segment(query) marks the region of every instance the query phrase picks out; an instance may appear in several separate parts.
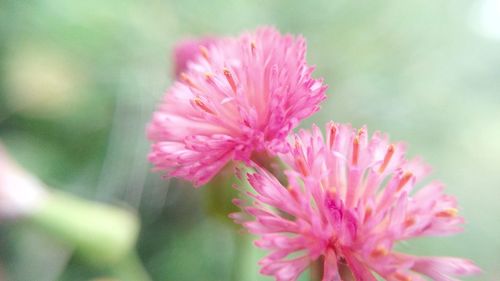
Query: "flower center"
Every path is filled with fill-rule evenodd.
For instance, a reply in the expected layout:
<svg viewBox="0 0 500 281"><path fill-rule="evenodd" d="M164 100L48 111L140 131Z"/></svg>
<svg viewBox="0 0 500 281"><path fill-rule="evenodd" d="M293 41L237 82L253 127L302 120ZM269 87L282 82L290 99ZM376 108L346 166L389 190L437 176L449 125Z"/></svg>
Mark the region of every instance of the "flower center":
<svg viewBox="0 0 500 281"><path fill-rule="evenodd" d="M336 252L339 250L339 246L349 246L355 241L357 232L358 224L356 217L352 211L344 207L342 201L335 197L335 193L328 193L325 202L325 206L327 210L327 215L329 222L333 227L330 242L330 246L334 248Z"/></svg>

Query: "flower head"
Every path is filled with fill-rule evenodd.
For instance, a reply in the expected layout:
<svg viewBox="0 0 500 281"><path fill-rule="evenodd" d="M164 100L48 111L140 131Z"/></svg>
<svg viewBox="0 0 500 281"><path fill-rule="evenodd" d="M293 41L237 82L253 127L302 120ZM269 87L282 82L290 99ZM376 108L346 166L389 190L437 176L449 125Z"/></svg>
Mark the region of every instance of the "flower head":
<svg viewBox="0 0 500 281"><path fill-rule="evenodd" d="M230 160L249 161L253 152L267 152L271 153L284 152L287 148L285 140L288 134L300 121L318 110L320 102L324 100L326 87L321 80L316 80L311 77L313 68L307 65L305 56L306 50L305 39L282 34L272 28L261 28L254 32L245 34L238 38L220 38L207 47L200 47L200 54L189 63L186 70L168 91L148 127L148 136L153 141L152 150L148 158L158 169L166 171L168 176L177 176L191 181L196 185L205 184Z"/></svg>
<svg viewBox="0 0 500 281"><path fill-rule="evenodd" d="M435 181L422 186L421 181L431 170L420 159L406 160L404 144L390 144L387 136L377 132L370 139L365 127L356 131L348 125L337 125L329 123L325 139L316 126L311 132L301 131L290 144L291 150L283 157L292 168L287 171L288 187L284 186L272 175L257 166L257 172L247 176L253 191L249 193L254 204L248 205L237 199L235 203L241 207L243 212L230 215L235 221L242 224L251 232L260 236L255 245L272 252L260 262L263 274L273 276L279 281L294 280L315 260L324 261L323 281L340 280L339 266L346 265L356 280L376 280L375 273L389 281L425 280L423 274L437 281L457 280L450 276L476 273L480 270L468 260L449 257L420 257L398 252L393 248L397 242L423 236L435 236L452 234L460 231L463 219L457 215L457 204L454 198L443 193L443 185Z"/></svg>

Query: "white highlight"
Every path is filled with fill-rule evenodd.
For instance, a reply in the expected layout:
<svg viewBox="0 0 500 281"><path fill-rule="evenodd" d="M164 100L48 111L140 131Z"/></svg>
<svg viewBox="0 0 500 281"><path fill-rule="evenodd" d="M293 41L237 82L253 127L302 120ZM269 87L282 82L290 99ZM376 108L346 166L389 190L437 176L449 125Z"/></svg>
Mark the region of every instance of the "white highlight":
<svg viewBox="0 0 500 281"><path fill-rule="evenodd" d="M474 10L473 19L473 23L477 31L482 35L488 38L500 40L500 0L482 0Z"/></svg>
<svg viewBox="0 0 500 281"><path fill-rule="evenodd" d="M27 215L35 211L41 204L46 196L46 191L44 185L35 177L17 165L8 155L0 144L0 221L6 219L13 219Z"/></svg>

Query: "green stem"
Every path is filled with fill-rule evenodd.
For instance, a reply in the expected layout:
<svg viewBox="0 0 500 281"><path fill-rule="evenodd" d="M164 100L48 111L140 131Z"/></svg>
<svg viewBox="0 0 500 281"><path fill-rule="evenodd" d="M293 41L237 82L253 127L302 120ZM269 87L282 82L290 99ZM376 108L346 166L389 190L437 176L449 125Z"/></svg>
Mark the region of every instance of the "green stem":
<svg viewBox="0 0 500 281"><path fill-rule="evenodd" d="M139 222L137 217L130 212L122 209L99 203L85 200L63 192L51 192L37 212L34 212L29 218L33 223L54 237L74 248L77 254L91 264L97 266L104 267L108 267L120 261L129 254L135 245L139 229Z"/></svg>
<svg viewBox="0 0 500 281"><path fill-rule="evenodd" d="M252 160L273 175L285 186L287 186L287 178L284 173L285 167L284 163L278 157L269 155L267 152L262 152L258 153L254 153L252 156Z"/></svg>
<svg viewBox="0 0 500 281"><path fill-rule="evenodd" d="M310 265L310 281L321 281L322 279L324 269L323 266L323 259L321 258L319 258Z"/></svg>
<svg viewBox="0 0 500 281"><path fill-rule="evenodd" d="M323 276L324 268L324 260L323 258L319 258L310 265L310 281L321 281ZM342 263L338 263L338 268L341 279L341 280L346 281L353 281L355 280L350 270L346 265Z"/></svg>

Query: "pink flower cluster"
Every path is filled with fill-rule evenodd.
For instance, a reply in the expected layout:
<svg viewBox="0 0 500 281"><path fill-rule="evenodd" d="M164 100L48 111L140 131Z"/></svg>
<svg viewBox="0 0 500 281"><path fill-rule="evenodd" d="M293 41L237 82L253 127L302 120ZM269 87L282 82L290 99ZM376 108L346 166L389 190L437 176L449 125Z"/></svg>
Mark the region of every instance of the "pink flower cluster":
<svg viewBox="0 0 500 281"><path fill-rule="evenodd" d="M452 281L454 277L476 273L480 271L471 261L450 257L422 257L405 254L395 250L396 243L418 237L448 235L460 232L463 219L457 215L457 204L454 198L443 193L443 185L437 182L423 184L422 180L431 169L419 159L406 160L404 144L390 144L387 136L378 132L369 138L366 128L355 130L348 125L327 124L325 138L317 127L291 137L291 132L301 121L316 112L325 97L326 85L310 76L314 69L306 64L306 45L303 38L284 35L272 28L262 28L235 38L206 38L199 41L186 41L176 48L176 81L166 94L148 127L148 136L153 143L149 158L158 170L164 171L168 177L179 177L190 181L197 186L207 183L230 161L240 161L256 171L247 175L251 190L241 194L251 199L234 199L243 212L230 215L235 221L260 237L256 245L271 252L260 262L262 274L272 276L279 281L296 280L313 262L322 264L322 281L346 280L341 272L347 271L357 281L375 281L378 276L391 281L425 280L425 276L438 281ZM262 153L280 157L287 164L286 179L276 177L259 158Z"/></svg>
<svg viewBox="0 0 500 281"><path fill-rule="evenodd" d="M370 138L365 128L354 130L348 125L336 125L332 123L327 125L325 139L317 127L313 127L312 132L301 131L290 144L290 152L283 156L290 168L286 171L289 183L285 186L272 175L260 167L256 167L257 172L247 176L253 191L248 193L254 203L246 206L242 200L235 200L244 212L230 215L235 221L242 224L251 232L260 236L255 245L272 252L260 262L263 274L274 276L279 281L294 280L313 262L322 258L324 271L322 281L341 280L339 265L346 264L356 280L376 280L375 273L387 280L401 281L424 280L422 274L439 281L455 280L450 276L476 273L480 270L469 261L450 257L420 257L404 254L394 250L394 245L399 241L405 241L416 237L453 234L461 230L462 217L457 216L457 205L454 198L443 193L443 185L436 181L422 186L421 181L429 172L429 167L418 159L408 160L404 157L405 151L404 144L390 144L387 136L377 132Z"/></svg>
<svg viewBox="0 0 500 281"><path fill-rule="evenodd" d="M320 102L324 100L326 87L321 81L311 78L312 68L306 64L306 45L303 38L289 35L282 35L273 28L261 28L254 32L245 34L238 38L222 38L215 40L210 44L203 42L199 49L199 54L186 64L186 70L179 74L179 78L168 91L148 127L148 135L153 144L149 159L158 169L166 171L167 175L179 177L192 181L196 186L206 183L231 160L250 161L253 152L266 151L270 153L284 152L286 148L285 139L293 128L303 119L310 116L319 109ZM188 43L185 48L193 49ZM189 57L189 52L182 55Z"/></svg>

